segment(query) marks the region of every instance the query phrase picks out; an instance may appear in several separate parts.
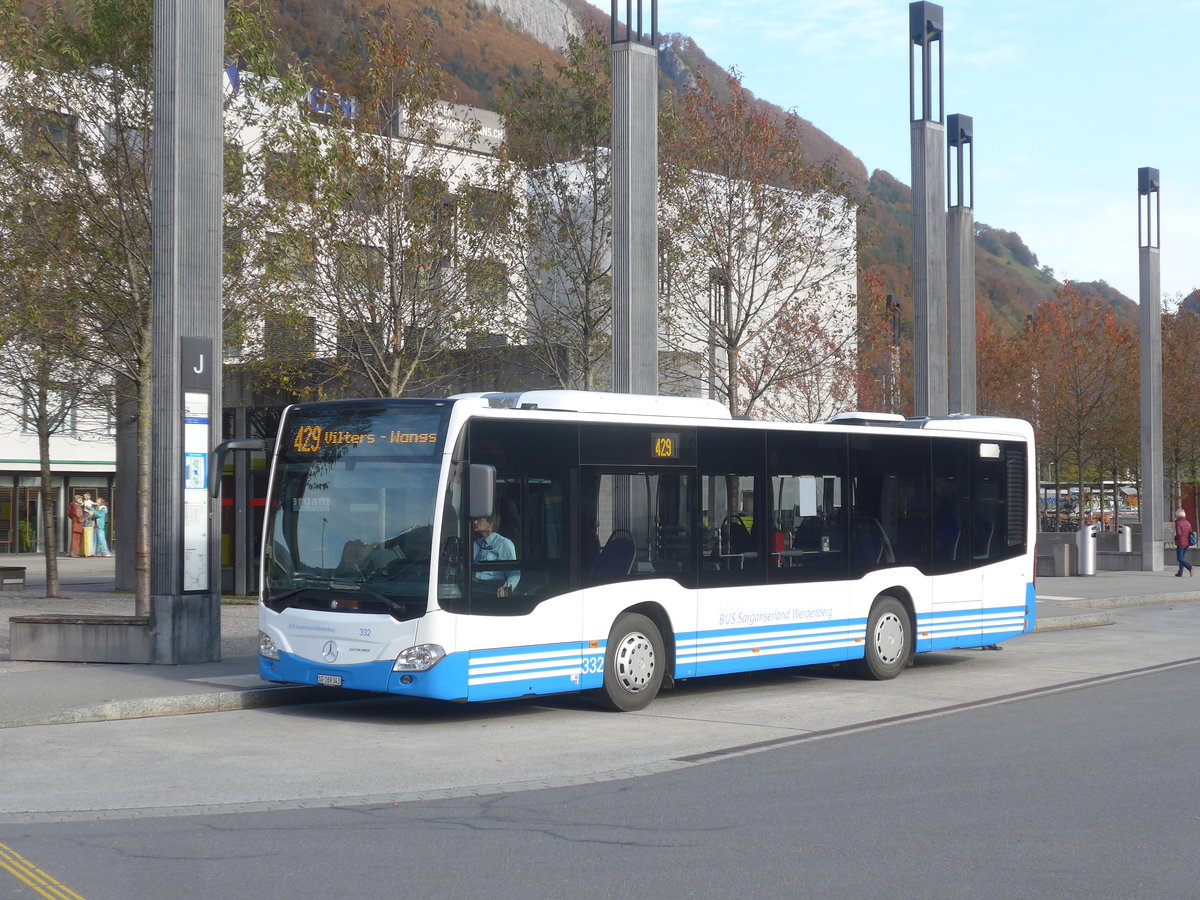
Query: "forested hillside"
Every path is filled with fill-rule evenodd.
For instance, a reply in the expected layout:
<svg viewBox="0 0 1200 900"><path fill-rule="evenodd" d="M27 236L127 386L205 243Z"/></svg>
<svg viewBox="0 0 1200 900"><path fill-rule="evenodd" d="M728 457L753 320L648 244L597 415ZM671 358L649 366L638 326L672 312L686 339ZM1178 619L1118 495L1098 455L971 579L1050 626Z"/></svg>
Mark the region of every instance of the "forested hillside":
<svg viewBox="0 0 1200 900"><path fill-rule="evenodd" d="M1054 299L1054 290L1060 283L1054 279L1052 268L1041 264L1037 256L1016 233L976 222L976 263L977 305L995 322L1010 333L1016 330L1041 302ZM860 216L860 269L873 276L862 283L876 285L876 290L904 297L909 293L911 282L911 188L884 171L875 170L868 181L869 200ZM1070 282L1075 292L1082 297L1099 297L1110 303L1119 317L1136 321L1136 307L1131 300L1104 282ZM864 290L861 294L863 302L881 302ZM905 319L911 318L911 310L901 306Z"/></svg>

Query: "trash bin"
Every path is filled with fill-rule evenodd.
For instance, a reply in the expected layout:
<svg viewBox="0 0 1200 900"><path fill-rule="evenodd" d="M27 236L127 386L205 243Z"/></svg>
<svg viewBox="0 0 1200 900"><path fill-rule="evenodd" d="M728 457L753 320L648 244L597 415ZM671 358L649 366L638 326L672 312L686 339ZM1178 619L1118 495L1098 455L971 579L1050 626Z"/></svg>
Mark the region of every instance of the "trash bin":
<svg viewBox="0 0 1200 900"><path fill-rule="evenodd" d="M1121 526L1119 534L1119 551L1123 553L1129 553L1133 551L1132 530L1130 526Z"/></svg>
<svg viewBox="0 0 1200 900"><path fill-rule="evenodd" d="M1083 527L1077 534L1076 538L1078 554L1078 576L1094 576L1096 572L1097 525L1089 525Z"/></svg>

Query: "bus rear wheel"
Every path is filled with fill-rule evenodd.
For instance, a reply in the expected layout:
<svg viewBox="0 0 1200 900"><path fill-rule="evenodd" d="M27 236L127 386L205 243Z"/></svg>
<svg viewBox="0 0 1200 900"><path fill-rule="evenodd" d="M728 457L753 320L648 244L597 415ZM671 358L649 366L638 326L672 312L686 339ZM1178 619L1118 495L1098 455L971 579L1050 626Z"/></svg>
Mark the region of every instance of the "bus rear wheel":
<svg viewBox="0 0 1200 900"><path fill-rule="evenodd" d="M597 693L597 698L604 707L617 711L633 711L646 708L659 691L664 679L666 656L661 632L652 620L642 614L628 613L618 618L610 633L605 652L603 685Z"/></svg>
<svg viewBox="0 0 1200 900"><path fill-rule="evenodd" d="M908 611L900 601L887 595L876 598L867 621L865 655L860 664L860 672L864 677L875 680L885 680L897 677L912 659L913 651L912 627Z"/></svg>

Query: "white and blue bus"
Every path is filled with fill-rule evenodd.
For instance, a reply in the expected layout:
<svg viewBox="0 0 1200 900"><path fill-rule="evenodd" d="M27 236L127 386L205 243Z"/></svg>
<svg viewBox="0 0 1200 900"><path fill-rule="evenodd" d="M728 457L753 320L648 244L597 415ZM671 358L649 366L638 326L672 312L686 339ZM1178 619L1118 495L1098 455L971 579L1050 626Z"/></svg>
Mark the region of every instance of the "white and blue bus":
<svg viewBox="0 0 1200 900"><path fill-rule="evenodd" d="M364 399L293 405L283 415L274 449L264 540L260 606L260 674L266 681L326 685L444 700L475 701L586 691L614 710L643 709L665 685L693 677L815 664L852 663L871 679L895 678L919 652L992 645L1034 628L1035 459L1031 427L1019 420L960 416L910 419L878 414L844 414L823 425L797 425L736 420L713 400L532 390L521 394L464 395L443 400Z"/></svg>

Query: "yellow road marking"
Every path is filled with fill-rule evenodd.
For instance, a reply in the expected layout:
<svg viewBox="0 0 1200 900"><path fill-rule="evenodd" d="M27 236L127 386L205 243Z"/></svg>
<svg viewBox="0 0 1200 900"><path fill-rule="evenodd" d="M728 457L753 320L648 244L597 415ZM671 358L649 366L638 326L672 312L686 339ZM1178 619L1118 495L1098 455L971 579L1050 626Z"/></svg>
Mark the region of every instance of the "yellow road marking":
<svg viewBox="0 0 1200 900"><path fill-rule="evenodd" d="M85 900L82 896L59 882L28 861L4 844L0 844L0 869L7 871L19 880L42 896L51 900Z"/></svg>

